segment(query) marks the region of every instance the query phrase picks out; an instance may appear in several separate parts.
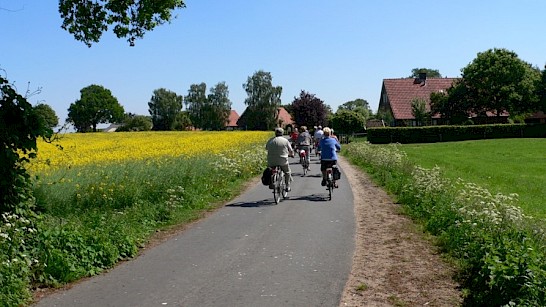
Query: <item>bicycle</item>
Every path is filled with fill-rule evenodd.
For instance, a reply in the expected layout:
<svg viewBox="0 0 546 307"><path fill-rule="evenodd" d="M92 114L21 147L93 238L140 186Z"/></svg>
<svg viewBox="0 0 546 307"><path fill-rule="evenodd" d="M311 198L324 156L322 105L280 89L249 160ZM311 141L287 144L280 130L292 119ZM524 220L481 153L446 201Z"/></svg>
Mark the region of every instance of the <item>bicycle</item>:
<svg viewBox="0 0 546 307"><path fill-rule="evenodd" d="M309 170L309 162L306 151L303 149L302 148L299 152L300 160L300 164L302 165L303 169L303 176L305 176Z"/></svg>
<svg viewBox="0 0 546 307"><path fill-rule="evenodd" d="M336 179L340 179L335 177L340 175L339 174L338 172L336 176L336 172L334 169L338 170L337 169L337 165L334 165L331 167L326 168L326 184L328 191L329 195L328 197L330 201L332 198L333 190L338 187L336 181Z"/></svg>
<svg viewBox="0 0 546 307"><path fill-rule="evenodd" d="M288 190L287 192L286 184L284 176L284 172L280 166L276 166L271 168L272 171L270 188L273 189L273 194L275 203L277 204L279 203L281 198L286 199Z"/></svg>

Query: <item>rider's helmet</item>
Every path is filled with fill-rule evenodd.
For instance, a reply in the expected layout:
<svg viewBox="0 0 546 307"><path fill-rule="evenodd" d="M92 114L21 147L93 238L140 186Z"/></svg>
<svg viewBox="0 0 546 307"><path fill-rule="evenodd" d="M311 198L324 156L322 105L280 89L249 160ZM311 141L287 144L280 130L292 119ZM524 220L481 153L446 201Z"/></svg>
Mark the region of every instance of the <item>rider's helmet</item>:
<svg viewBox="0 0 546 307"><path fill-rule="evenodd" d="M279 127L278 127L276 128L275 129L275 135L277 136L281 136L285 133L284 132L283 128Z"/></svg>

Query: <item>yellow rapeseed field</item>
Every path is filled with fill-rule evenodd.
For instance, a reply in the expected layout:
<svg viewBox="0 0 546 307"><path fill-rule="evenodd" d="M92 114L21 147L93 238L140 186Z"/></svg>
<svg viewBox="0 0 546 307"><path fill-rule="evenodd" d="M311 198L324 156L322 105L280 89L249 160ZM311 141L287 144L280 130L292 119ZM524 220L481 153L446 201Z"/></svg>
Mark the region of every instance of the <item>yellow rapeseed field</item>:
<svg viewBox="0 0 546 307"><path fill-rule="evenodd" d="M84 134L74 133L61 135L59 140L50 144L42 141L38 143L38 157L32 162L30 169L37 172L65 167L78 166L92 164L105 164L121 162L128 160L140 160L167 157L192 157L200 155L211 155L228 152L234 150L247 149L252 146L263 146L268 138L273 134L269 132L239 131L205 132L187 131L189 132L129 132L107 133L94 133ZM62 150L57 147L62 145Z"/></svg>

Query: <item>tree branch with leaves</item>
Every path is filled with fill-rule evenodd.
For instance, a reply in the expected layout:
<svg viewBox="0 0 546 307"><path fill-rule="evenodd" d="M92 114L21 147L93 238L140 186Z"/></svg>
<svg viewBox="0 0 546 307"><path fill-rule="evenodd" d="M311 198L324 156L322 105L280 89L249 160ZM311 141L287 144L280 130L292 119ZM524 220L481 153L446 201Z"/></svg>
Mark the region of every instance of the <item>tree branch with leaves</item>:
<svg viewBox="0 0 546 307"><path fill-rule="evenodd" d="M98 42L104 32L108 31L109 27L112 26L114 32L118 38L126 38L132 47L136 39L143 38L145 33L151 31L157 26L169 22L174 18L172 12L176 9L186 7L184 1L180 0L122 0L59 0L59 10L62 20L63 18L62 28L66 30L73 35L75 39L84 43L89 47L94 43Z"/></svg>

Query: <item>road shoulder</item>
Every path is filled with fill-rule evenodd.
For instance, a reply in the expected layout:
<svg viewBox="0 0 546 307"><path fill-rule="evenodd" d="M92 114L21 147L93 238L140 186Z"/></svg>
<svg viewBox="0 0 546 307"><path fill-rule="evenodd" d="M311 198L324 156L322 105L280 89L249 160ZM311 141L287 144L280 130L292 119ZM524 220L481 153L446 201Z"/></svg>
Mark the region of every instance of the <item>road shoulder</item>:
<svg viewBox="0 0 546 307"><path fill-rule="evenodd" d="M351 272L343 293L340 306L457 306L462 304L461 293L458 289L458 285L452 278L454 272L452 267L443 260L433 245L425 239L425 236L409 218L401 214L399 205L395 204L387 193L372 182L369 176L352 165L345 158L340 157L340 165L352 188L355 202L354 206L356 221L356 243Z"/></svg>

